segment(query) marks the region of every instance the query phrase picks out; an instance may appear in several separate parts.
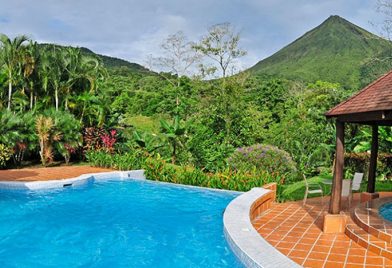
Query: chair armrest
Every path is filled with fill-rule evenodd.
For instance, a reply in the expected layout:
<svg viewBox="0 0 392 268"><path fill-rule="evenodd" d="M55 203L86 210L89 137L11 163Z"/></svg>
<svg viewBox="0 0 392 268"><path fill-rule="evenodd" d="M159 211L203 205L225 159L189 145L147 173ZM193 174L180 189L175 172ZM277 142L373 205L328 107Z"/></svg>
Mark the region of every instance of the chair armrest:
<svg viewBox="0 0 392 268"><path fill-rule="evenodd" d="M322 188L321 184L317 183L308 183L308 187L311 188L309 187L315 186L319 188Z"/></svg>

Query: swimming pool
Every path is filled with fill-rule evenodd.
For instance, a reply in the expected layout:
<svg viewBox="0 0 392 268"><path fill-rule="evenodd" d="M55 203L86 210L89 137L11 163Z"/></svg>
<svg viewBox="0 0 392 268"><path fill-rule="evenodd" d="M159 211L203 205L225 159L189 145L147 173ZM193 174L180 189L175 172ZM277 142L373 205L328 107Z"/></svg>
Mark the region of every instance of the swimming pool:
<svg viewBox="0 0 392 268"><path fill-rule="evenodd" d="M384 204L379 207L379 215L380 215L385 219L389 221L392 221L392 202L389 202Z"/></svg>
<svg viewBox="0 0 392 268"><path fill-rule="evenodd" d="M56 190L24 191L0 191L0 267L243 267L231 251L224 237L222 219L222 214L228 203L239 194L229 192L211 191L202 189L165 184L141 180L128 180L124 181L115 181L95 182L87 185Z"/></svg>

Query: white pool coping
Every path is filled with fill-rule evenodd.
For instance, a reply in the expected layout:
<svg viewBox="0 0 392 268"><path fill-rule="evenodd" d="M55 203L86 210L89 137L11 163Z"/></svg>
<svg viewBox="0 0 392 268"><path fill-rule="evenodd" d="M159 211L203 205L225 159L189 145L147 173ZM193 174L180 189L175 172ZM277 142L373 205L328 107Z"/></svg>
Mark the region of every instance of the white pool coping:
<svg viewBox="0 0 392 268"><path fill-rule="evenodd" d="M19 181L0 181L0 190L37 190L50 189L61 188L69 186L76 186L83 185L90 182L95 181L100 181L118 179L122 180L129 179L138 179L145 180L144 170L132 170L130 171L116 171L110 172L94 173L84 174L74 178L63 179L59 179L43 181L31 181L27 182Z"/></svg>
<svg viewBox="0 0 392 268"><path fill-rule="evenodd" d="M96 181L119 180L126 180L130 179L143 180L147 180L143 169L138 170L120 171L103 172L97 173L91 173L83 174L77 177L64 179L59 178L51 180L43 181L0 181L0 190L41 190L48 189L63 188L69 186L78 186L83 185L90 182ZM154 180L148 180L149 182L154 183L185 188L189 188L201 190L205 190L219 192L224 192L234 194L242 194L243 192L231 190L204 187L191 185L171 183L172 182L165 182Z"/></svg>
<svg viewBox="0 0 392 268"><path fill-rule="evenodd" d="M253 203L262 196L270 192L270 190L259 188L253 188L253 189L239 196L230 202L224 213L224 232L230 246L235 254L246 267L257 268L279 268L302 267L280 252L263 238L256 230L253 226L250 219L250 210Z"/></svg>

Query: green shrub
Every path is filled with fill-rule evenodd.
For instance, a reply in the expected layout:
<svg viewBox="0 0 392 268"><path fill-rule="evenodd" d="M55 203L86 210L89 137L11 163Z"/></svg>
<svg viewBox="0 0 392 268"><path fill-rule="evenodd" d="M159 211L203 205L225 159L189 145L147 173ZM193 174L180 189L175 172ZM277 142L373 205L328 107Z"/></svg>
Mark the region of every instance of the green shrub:
<svg viewBox="0 0 392 268"><path fill-rule="evenodd" d="M145 157L142 151L138 150L134 150L123 154L108 154L105 150L101 150L95 151L91 150L86 152L86 160L93 166L101 167L110 168L121 170L125 170L140 169L144 167Z"/></svg>
<svg viewBox="0 0 392 268"><path fill-rule="evenodd" d="M257 144L248 147L238 148L227 161L230 167L238 171L244 171L256 173L266 173L281 177L284 179L280 183L291 182L296 178L297 170L296 165L288 153L274 146L270 145Z"/></svg>
<svg viewBox="0 0 392 268"><path fill-rule="evenodd" d="M260 187L271 182L281 182L283 177L276 175L272 175L267 172L263 171L255 173L228 169L219 172L211 173L207 173L197 168L190 166L179 166L168 163L158 155L157 157L153 157L147 156L140 151L134 149L134 151L122 154L108 154L103 151L87 151L86 158L89 163L94 166L110 168L122 170L144 169L146 177L151 180L181 184L221 189L240 191L247 191L254 187Z"/></svg>
<svg viewBox="0 0 392 268"><path fill-rule="evenodd" d="M168 164L162 159L148 158L144 168L147 179L181 184L198 186L211 188L232 190L239 191L247 191L255 187L260 187L271 182L279 182L283 179L278 176L273 176L267 172L262 172L254 173L227 169L223 171L214 173L206 173L199 169L193 167L185 166L182 167Z"/></svg>
<svg viewBox="0 0 392 268"><path fill-rule="evenodd" d="M370 161L370 153L365 152L363 153L345 153L345 165L346 177L350 177L356 172L363 172L367 177ZM379 153L378 157L377 166L377 179L388 179L392 178L392 154Z"/></svg>
<svg viewBox="0 0 392 268"><path fill-rule="evenodd" d="M55 144L57 150L65 160L66 164L68 164L70 160L72 154L74 154L79 147L82 146L82 142L81 125L80 121L75 118L70 112L49 110L44 112L55 121L55 127L61 132L61 137L59 141Z"/></svg>
<svg viewBox="0 0 392 268"><path fill-rule="evenodd" d="M0 167L5 167L7 162L11 157L13 152L12 151L12 150L4 145L5 144L0 144Z"/></svg>

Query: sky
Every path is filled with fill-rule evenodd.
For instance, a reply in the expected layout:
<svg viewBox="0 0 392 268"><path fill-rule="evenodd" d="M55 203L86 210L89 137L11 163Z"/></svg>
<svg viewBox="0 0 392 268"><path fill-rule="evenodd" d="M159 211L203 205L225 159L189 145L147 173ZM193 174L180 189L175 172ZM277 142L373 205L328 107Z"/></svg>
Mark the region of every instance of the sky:
<svg viewBox="0 0 392 268"><path fill-rule="evenodd" d="M182 30L191 41L198 41L211 25L226 22L231 23L241 34L240 46L249 53L241 59L240 69L244 69L252 66L262 59L274 53L306 32L320 24L331 15L338 15L372 32L378 33L371 23L377 23L380 17L375 10L375 0L145 0L141 1L135 0L0 0L0 32L13 37L20 34L26 34L35 41L86 47L98 53L120 58L145 65L149 55L157 56L161 54L160 44L169 35Z"/></svg>

